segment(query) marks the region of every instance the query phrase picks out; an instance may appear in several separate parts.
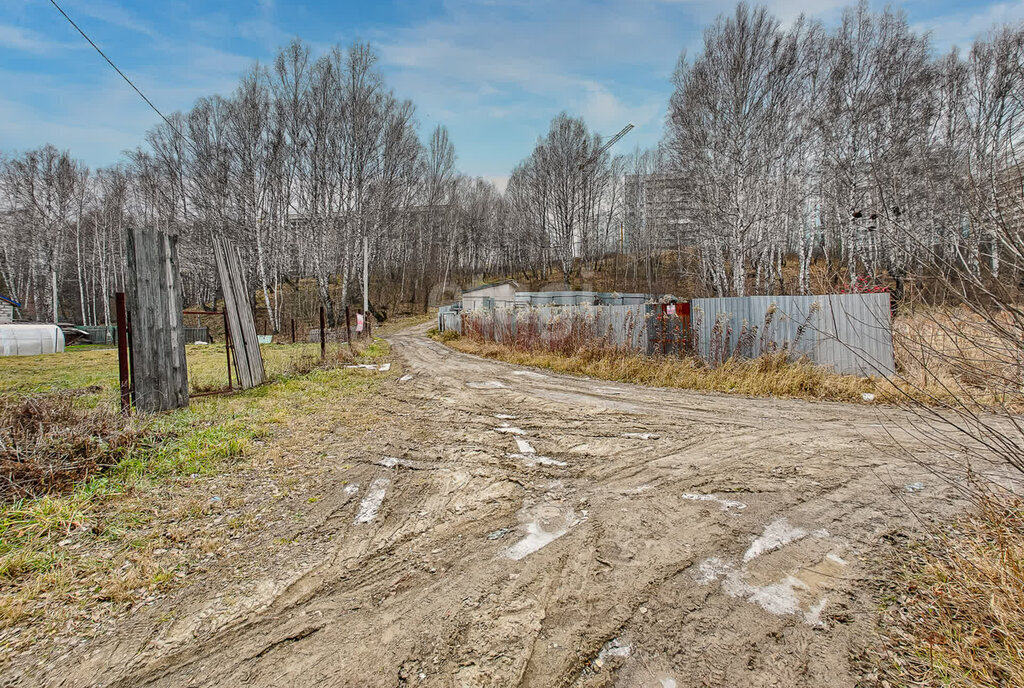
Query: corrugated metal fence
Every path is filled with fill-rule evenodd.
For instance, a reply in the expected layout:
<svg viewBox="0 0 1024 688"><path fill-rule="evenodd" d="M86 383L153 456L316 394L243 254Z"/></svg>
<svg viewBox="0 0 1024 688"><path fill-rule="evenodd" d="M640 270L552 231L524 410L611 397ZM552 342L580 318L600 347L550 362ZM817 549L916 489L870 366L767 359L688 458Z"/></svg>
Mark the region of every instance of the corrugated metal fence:
<svg viewBox="0 0 1024 688"><path fill-rule="evenodd" d="M439 312L439 330L452 329L488 340L510 343L520 339L540 339L545 347L569 340L601 339L610 344L652 354L682 354L692 352L714 366L732 357L753 358L766 353L789 352L794 359L802 357L840 373L889 376L895 373L889 295L885 293L808 296L759 296L691 300L688 325L679 315L655 314L652 309L664 310L661 305L559 306L455 312L451 310Z"/></svg>
<svg viewBox="0 0 1024 688"><path fill-rule="evenodd" d="M890 299L887 293L806 296L759 296L705 299L693 299L691 321L695 351L709 363L717 364L733 356L752 358L768 352L787 351L838 372L862 375L891 375L895 372L890 313Z"/></svg>
<svg viewBox="0 0 1024 688"><path fill-rule="evenodd" d="M645 306L640 305L590 306L560 306L529 308L499 309L492 311L476 310L463 313L463 334L471 333L489 341L511 342L519 338L539 339L545 346L552 346L559 342L571 341L600 340L614 346L647 350L647 336L645 322Z"/></svg>

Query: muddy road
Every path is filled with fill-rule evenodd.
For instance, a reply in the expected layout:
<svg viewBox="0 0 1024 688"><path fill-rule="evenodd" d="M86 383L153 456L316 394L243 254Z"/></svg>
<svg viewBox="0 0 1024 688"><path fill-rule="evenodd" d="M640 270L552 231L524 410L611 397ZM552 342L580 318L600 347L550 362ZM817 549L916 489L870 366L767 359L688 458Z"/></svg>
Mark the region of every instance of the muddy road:
<svg viewBox="0 0 1024 688"><path fill-rule="evenodd" d="M943 517L957 506L948 488L912 463L893 456L877 408L687 393L566 377L461 355L422 337L422 327L390 338L403 375L387 388L395 413L365 446L338 451L347 469L301 527L309 536L301 558L263 555L253 546L254 567L229 584L212 573L123 621L109 634L72 648L20 685L229 686L853 686L863 678L863 651L875 643L874 562L894 536L918 529L916 518ZM903 486L919 482L925 487L909 492Z"/></svg>

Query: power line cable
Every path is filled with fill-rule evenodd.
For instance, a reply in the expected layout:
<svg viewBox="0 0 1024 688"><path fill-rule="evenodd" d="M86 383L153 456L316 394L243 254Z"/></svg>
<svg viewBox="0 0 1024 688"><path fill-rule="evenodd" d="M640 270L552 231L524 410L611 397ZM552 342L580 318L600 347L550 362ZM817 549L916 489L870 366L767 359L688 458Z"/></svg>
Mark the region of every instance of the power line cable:
<svg viewBox="0 0 1024 688"><path fill-rule="evenodd" d="M195 148L195 144L178 129L132 81L68 15L55 0L50 0L51 3L60 13L85 39L98 53L147 104L152 110L158 114L169 127L191 145Z"/></svg>

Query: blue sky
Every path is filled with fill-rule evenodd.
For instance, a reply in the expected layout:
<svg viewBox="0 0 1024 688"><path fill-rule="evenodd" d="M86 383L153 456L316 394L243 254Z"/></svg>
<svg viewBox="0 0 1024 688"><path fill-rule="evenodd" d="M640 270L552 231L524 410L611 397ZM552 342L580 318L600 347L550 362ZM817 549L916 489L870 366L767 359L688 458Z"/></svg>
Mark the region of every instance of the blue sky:
<svg viewBox="0 0 1024 688"><path fill-rule="evenodd" d="M301 36L319 53L338 41L369 40L380 54L382 69L396 94L415 101L423 136L438 122L449 126L462 171L502 182L560 110L583 116L592 129L609 136L630 120L637 126L616 148L620 151L657 144L670 91L670 75L681 51L699 52L702 28L733 4L702 0L557 0L427 0L301 1L267 0L58 0L65 9L164 112L187 109L199 96L232 91L240 73L255 60L268 61L291 36ZM136 146L157 118L45 0L3 0L0 4L0 151L20 151L50 142L95 166L115 163L124 149ZM916 0L899 4L917 29L932 31L937 50L963 45L998 22L1024 20L1024 1ZM832 24L846 3L832 0L772 0L767 6L785 22L804 12Z"/></svg>

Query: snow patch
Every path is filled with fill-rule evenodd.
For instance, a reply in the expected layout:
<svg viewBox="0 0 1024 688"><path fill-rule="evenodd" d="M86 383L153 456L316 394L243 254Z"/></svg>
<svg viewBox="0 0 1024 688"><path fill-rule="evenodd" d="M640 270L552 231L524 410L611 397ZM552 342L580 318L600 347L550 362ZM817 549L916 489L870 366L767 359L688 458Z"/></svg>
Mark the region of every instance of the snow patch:
<svg viewBox="0 0 1024 688"><path fill-rule="evenodd" d="M545 379L549 377L549 376L537 372L525 370L517 370L510 373L514 375L533 378L536 379Z"/></svg>
<svg viewBox="0 0 1024 688"><path fill-rule="evenodd" d="M574 511L570 508L564 513L553 507L545 507L537 510L531 520L526 523L526 535L506 550L504 556L513 560L519 560L539 550L567 533L571 527L580 522L576 520Z"/></svg>
<svg viewBox="0 0 1024 688"><path fill-rule="evenodd" d="M508 387L501 382L491 380L493 381L477 381L465 382L466 386L476 389L503 389Z"/></svg>
<svg viewBox="0 0 1024 688"><path fill-rule="evenodd" d="M563 466L567 466L566 462L561 461L548 457L534 454L516 453L510 453L506 455L509 458L523 461L525 466L530 467L540 464L544 465Z"/></svg>
<svg viewBox="0 0 1024 688"><path fill-rule="evenodd" d="M642 433L629 432L625 433L622 433L621 437L631 439L637 439L646 440L659 439L660 436L654 433Z"/></svg>
<svg viewBox="0 0 1024 688"><path fill-rule="evenodd" d="M807 531L798 527L791 526L785 518L781 518L766 526L761 536L756 538L744 555L743 559L745 563L761 555L803 538L807 536Z"/></svg>
<svg viewBox="0 0 1024 688"><path fill-rule="evenodd" d="M846 566L848 562L834 553L830 553L826 556L829 560L841 566Z"/></svg>
<svg viewBox="0 0 1024 688"><path fill-rule="evenodd" d="M353 484L349 484L344 487L343 491L346 496L351 496L357 493L359 489L359 485L354 483Z"/></svg>
<svg viewBox="0 0 1024 688"><path fill-rule="evenodd" d="M495 418L501 420L510 420L518 418L515 415L503 413L495 414L494 415Z"/></svg>
<svg viewBox="0 0 1024 688"><path fill-rule="evenodd" d="M519 453L524 454L535 454L536 452L530 443L526 440L517 436L513 436L516 443Z"/></svg>
<svg viewBox="0 0 1024 688"><path fill-rule="evenodd" d="M522 435L526 432L519 428L503 424L503 425L495 428L495 432L517 435Z"/></svg>
<svg viewBox="0 0 1024 688"><path fill-rule="evenodd" d="M399 382L405 382L409 381L413 379L413 376L410 374L406 374L399 378Z"/></svg>
<svg viewBox="0 0 1024 688"><path fill-rule="evenodd" d="M386 456L376 463L379 465L388 468L394 468L397 466L402 466L409 467L413 465L411 462L403 459L391 456Z"/></svg>
<svg viewBox="0 0 1024 688"><path fill-rule="evenodd" d="M361 502L354 523L357 524L368 523L374 520L381 506L390 482L387 478L377 477L371 484L366 495Z"/></svg>
<svg viewBox="0 0 1024 688"><path fill-rule="evenodd" d="M746 508L746 504L738 501L719 498L713 495L709 495L692 493L681 494L681 498L694 501L711 501L719 503L722 511L733 509L741 510Z"/></svg>

